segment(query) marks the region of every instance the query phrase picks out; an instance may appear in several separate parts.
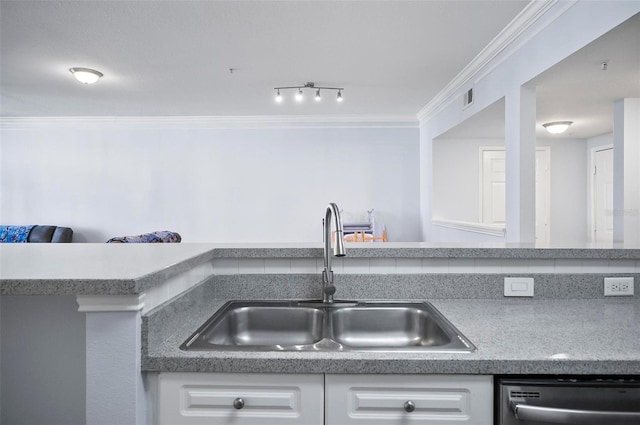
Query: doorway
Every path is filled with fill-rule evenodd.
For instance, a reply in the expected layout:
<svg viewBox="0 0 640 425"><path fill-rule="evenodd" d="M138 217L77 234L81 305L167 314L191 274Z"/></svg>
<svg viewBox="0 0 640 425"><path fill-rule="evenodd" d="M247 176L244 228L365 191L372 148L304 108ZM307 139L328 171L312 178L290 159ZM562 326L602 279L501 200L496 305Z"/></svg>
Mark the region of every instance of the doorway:
<svg viewBox="0 0 640 425"><path fill-rule="evenodd" d="M505 194L505 149L501 147L480 147L480 209L479 214L481 223L505 226L506 199ZM535 183L535 195L536 201L535 224L536 244L543 245L549 244L550 238L550 147L536 147Z"/></svg>
<svg viewBox="0 0 640 425"><path fill-rule="evenodd" d="M592 211L591 234L591 240L595 243L609 243L613 242L613 156L613 147L609 145L601 147L593 148L591 154L592 161L591 168L592 173L591 186L591 194L592 200L591 207Z"/></svg>

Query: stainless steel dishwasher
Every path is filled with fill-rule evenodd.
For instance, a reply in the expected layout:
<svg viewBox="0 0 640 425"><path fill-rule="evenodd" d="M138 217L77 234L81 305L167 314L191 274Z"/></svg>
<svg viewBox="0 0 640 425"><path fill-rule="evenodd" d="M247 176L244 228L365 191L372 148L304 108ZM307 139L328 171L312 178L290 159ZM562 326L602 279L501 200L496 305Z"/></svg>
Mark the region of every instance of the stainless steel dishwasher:
<svg viewBox="0 0 640 425"><path fill-rule="evenodd" d="M640 377L626 378L611 377L607 378L581 378L496 378L496 408L495 415L496 425L541 425L556 424L579 425L640 425Z"/></svg>

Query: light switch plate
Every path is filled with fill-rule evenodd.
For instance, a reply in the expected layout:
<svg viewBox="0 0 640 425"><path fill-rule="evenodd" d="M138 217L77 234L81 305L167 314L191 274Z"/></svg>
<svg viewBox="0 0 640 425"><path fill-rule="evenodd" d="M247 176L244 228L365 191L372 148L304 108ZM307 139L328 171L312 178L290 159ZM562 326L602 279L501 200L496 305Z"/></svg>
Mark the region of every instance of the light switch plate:
<svg viewBox="0 0 640 425"><path fill-rule="evenodd" d="M505 277L504 282L504 297L534 297L534 279L529 277Z"/></svg>

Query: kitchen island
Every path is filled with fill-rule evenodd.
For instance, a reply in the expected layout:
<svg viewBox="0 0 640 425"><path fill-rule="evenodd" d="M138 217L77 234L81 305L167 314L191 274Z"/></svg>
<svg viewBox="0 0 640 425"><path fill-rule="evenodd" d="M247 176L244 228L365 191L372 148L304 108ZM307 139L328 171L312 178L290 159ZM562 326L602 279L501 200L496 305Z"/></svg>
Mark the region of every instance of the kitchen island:
<svg viewBox="0 0 640 425"><path fill-rule="evenodd" d="M159 372L421 374L598 374L629 375L640 374L640 304L637 296L608 298L602 296L603 277L639 277L640 250L620 247L542 248L516 246L389 244L347 245L347 258L334 261L338 299L404 299L429 301L478 347L476 352L455 354L276 352L183 352L177 347L228 299L306 299L319 297L323 250L317 245L276 246L272 245L167 244L145 245L76 244L62 245L0 245L0 292L5 302L20 296L75 297L86 322L86 423L146 423L146 402L144 375ZM535 293L534 298L503 298L504 277L534 277ZM11 391L11 384L3 380L2 394ZM12 367L4 363L5 351L14 349L3 345L3 368ZM3 330L9 325L3 316Z"/></svg>

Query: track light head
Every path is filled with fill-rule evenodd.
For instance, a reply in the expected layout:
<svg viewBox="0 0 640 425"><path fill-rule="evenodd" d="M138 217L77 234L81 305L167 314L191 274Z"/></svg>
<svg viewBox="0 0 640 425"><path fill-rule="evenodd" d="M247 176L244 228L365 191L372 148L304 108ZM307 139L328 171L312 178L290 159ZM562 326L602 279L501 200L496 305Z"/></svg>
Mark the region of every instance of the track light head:
<svg viewBox="0 0 640 425"><path fill-rule="evenodd" d="M301 102L303 100L304 96L301 88L299 88L297 93L295 95L295 100L299 102Z"/></svg>
<svg viewBox="0 0 640 425"><path fill-rule="evenodd" d="M275 101L279 103L281 103L283 99L282 94L281 96L280 91L278 88L277 93L275 97Z"/></svg>
<svg viewBox="0 0 640 425"><path fill-rule="evenodd" d="M321 99L320 93L320 89L317 89L316 93L315 98L316 101L320 101Z"/></svg>
<svg viewBox="0 0 640 425"><path fill-rule="evenodd" d="M343 98L341 94L341 90L338 90L337 98L337 102L342 102L343 100Z"/></svg>

